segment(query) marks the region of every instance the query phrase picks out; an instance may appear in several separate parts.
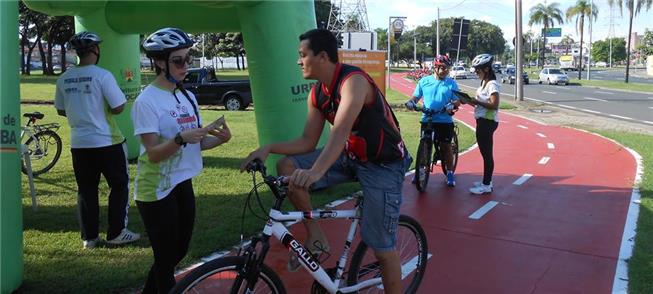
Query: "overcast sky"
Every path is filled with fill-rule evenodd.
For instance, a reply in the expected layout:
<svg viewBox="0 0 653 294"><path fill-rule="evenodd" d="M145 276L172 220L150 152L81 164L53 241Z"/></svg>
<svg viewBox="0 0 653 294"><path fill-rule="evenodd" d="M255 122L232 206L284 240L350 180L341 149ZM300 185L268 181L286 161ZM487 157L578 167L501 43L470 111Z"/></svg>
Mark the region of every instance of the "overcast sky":
<svg viewBox="0 0 653 294"><path fill-rule="evenodd" d="M388 16L406 16L405 25L411 30L420 25L427 25L437 18L437 7L440 7L440 18L455 17L464 17L468 19L476 19L485 21L499 26L504 33L504 38L511 41L515 34L515 0L510 0L412 0L366 0L368 17L371 29L388 27ZM593 26L593 41L608 38L610 26L610 9L607 0L598 0L593 2L599 11L597 19ZM624 8L623 17L617 7L612 12L614 27L614 36L625 37L628 33L628 11ZM633 20L633 31L641 35L646 28L653 31L653 7L648 11L643 11ZM528 27L530 8L544 1L525 0L522 3L523 31L539 31L541 26ZM580 39L575 28L575 19L562 25L562 36L570 34L577 43ZM565 0L563 1L548 1L548 3L557 2L563 13L577 1ZM585 41L588 37L588 23L586 19ZM553 42L557 42L560 38L549 38Z"/></svg>

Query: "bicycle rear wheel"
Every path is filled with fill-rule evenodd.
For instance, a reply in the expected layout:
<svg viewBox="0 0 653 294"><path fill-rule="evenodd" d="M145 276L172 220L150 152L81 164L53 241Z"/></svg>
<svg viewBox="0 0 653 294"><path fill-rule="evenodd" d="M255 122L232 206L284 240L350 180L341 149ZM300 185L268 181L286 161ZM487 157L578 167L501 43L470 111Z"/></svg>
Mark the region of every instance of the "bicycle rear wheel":
<svg viewBox="0 0 653 294"><path fill-rule="evenodd" d="M453 133L452 140L451 139L452 160L452 166L451 170L455 173L455 172L457 165L459 152L458 147L458 142L457 129L455 129ZM441 159L441 168L443 173L446 176L447 171L445 165Z"/></svg>
<svg viewBox="0 0 653 294"><path fill-rule="evenodd" d="M178 281L170 293L260 293L264 294L271 293L278 293L285 294L286 291L279 277L270 268L263 264L260 269L256 286L253 292L247 292L245 279L239 274L245 263L245 258L241 256L235 256L216 259L194 269L182 279Z"/></svg>
<svg viewBox="0 0 653 294"><path fill-rule="evenodd" d="M418 289L425 272L428 255L428 246L426 236L422 228L417 221L410 217L405 215L401 215L398 223L396 248L400 258L401 269L402 273L402 293L415 293ZM360 242L352 258L348 274L347 283L348 286L354 285L366 280L381 277L381 267L373 252L364 242ZM379 285L358 291L358 293L384 293L383 285Z"/></svg>
<svg viewBox="0 0 653 294"><path fill-rule="evenodd" d="M51 130L44 130L28 138L25 144L27 147L27 151L30 157L31 166L33 175L37 176L50 170L57 163L62 151L62 143L61 139L57 133ZM22 172L27 175L27 169L26 164L21 157L22 165Z"/></svg>
<svg viewBox="0 0 653 294"><path fill-rule="evenodd" d="M432 145L429 139L421 139L418 148L415 169L416 186L418 191L423 192L425 191L428 184L428 179L430 174L431 168L431 151Z"/></svg>

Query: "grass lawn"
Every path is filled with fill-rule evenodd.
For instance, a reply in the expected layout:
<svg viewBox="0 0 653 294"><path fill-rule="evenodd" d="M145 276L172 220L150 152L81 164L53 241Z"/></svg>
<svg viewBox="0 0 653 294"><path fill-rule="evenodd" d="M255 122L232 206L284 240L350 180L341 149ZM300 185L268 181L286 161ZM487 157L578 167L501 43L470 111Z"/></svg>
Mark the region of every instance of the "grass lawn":
<svg viewBox="0 0 653 294"><path fill-rule="evenodd" d="M65 118L57 116L52 105L24 105L20 108L22 112L40 111L46 115L44 122L59 122L63 126L59 131L64 143L64 150L60 159L53 169L35 180L39 205L37 213L32 211L27 178L22 178L22 192L24 231L24 250L25 272L21 293L83 293L134 292L142 285L153 259L147 236L132 245L114 248L99 247L93 250L82 250L79 229L76 214L76 187L69 149L69 131ZM227 249L239 242L240 218L245 198L251 187L251 179L248 174L240 173L238 169L242 159L258 145L253 111L232 112L211 110L202 110L203 119L212 120L223 114L232 128L233 137L230 143L203 153L205 169L194 181L197 211L195 230L188 256L182 261L182 266L186 266L217 250ZM406 142L411 153L416 151L419 128L417 113L397 112ZM357 190L357 184L347 184L316 194L313 198L314 203L319 206ZM106 231L107 198L108 188L103 180L100 186L101 222L100 232L103 238ZM144 233L144 228L133 200L129 212L129 228L137 232ZM262 222L248 214L245 220L245 234L249 235L262 229ZM473 144L474 140L472 131L461 125L459 134L461 148L467 148ZM129 165L130 175L136 175L136 165ZM270 195L265 193L266 205L271 206Z"/></svg>
<svg viewBox="0 0 653 294"><path fill-rule="evenodd" d="M632 82L626 83L622 80L617 81L595 80L579 80L575 79L570 82L578 84L583 86L590 87L597 87L613 89L622 90L640 91L645 92L653 93L653 84L649 83L634 83Z"/></svg>

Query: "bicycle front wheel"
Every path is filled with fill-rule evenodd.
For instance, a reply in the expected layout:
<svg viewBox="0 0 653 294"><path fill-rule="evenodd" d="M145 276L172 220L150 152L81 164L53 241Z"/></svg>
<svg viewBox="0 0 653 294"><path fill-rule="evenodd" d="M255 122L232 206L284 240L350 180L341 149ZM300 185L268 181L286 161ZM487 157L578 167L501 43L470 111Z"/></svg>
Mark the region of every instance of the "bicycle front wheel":
<svg viewBox="0 0 653 294"><path fill-rule="evenodd" d="M46 130L37 133L29 138L25 143L30 158L32 173L35 177L50 170L56 163L60 157L62 150L62 142L60 136L55 132L51 130ZM27 167L23 157L22 159L22 172L27 175Z"/></svg>
<svg viewBox="0 0 653 294"><path fill-rule="evenodd" d="M182 279L178 281L170 293L230 293L234 294L239 293L278 293L285 294L286 291L279 277L270 268L263 264L258 275L258 279L253 292L247 292L247 283L240 273L245 264L245 258L240 256L235 256L216 259L194 269Z"/></svg>
<svg viewBox="0 0 653 294"><path fill-rule="evenodd" d="M415 168L415 172L416 186L418 191L423 192L426 190L431 169L431 153L432 143L427 139L421 139L418 147L416 163Z"/></svg>
<svg viewBox="0 0 653 294"><path fill-rule="evenodd" d="M422 228L417 221L410 217L405 215L401 215L399 221L397 232L396 250L399 255L402 275L402 293L415 293L418 289L425 272L428 256L428 248L426 236ZM355 285L365 280L381 277L381 267L373 252L364 242L360 242L352 258L348 274L347 281L348 286ZM383 285L379 285L358 291L358 293L384 293Z"/></svg>

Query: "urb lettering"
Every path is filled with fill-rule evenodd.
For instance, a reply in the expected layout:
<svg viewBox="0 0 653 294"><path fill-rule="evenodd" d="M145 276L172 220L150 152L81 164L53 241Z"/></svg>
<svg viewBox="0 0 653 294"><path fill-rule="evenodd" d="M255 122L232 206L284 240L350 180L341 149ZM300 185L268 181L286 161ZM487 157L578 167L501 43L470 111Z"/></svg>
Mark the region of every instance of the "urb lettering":
<svg viewBox="0 0 653 294"><path fill-rule="evenodd" d="M313 258L308 250L304 249L295 239L291 240L289 244L291 248L300 258L309 269L313 272L317 271L319 269L319 265L313 259Z"/></svg>

